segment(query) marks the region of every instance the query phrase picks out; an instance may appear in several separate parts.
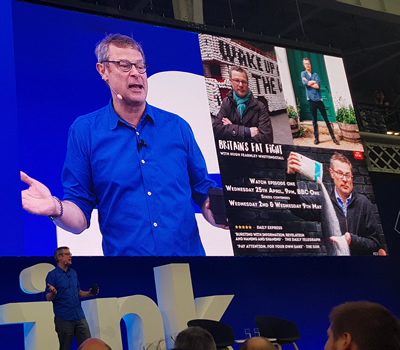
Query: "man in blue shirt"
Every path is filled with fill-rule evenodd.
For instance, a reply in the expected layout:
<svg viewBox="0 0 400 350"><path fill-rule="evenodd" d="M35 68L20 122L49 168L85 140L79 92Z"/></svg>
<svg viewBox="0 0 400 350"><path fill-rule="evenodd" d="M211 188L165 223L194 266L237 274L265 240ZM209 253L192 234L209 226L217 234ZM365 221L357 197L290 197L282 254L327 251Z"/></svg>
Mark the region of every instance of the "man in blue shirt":
<svg viewBox="0 0 400 350"><path fill-rule="evenodd" d="M314 138L315 136L314 144L319 144L319 138L317 118L317 110L319 110L326 124L331 137L333 141L337 146L339 143L335 136L329 121L327 115L324 104L321 97L320 86L320 81L319 77L317 73L312 71L311 66L310 60L307 58L303 58L303 65L305 69L301 74L302 83L305 86L307 99L309 103L310 109L313 118Z"/></svg>
<svg viewBox="0 0 400 350"><path fill-rule="evenodd" d="M58 247L54 253L54 255L57 265L55 269L49 272L46 278L46 299L53 302L53 308L55 316L54 321L60 344L60 350L70 350L73 338L75 337L79 346L84 341L91 337L89 327L84 315L79 298L93 296L92 289L88 291L82 291L75 271L70 266L72 263L72 255L68 247Z"/></svg>
<svg viewBox="0 0 400 350"><path fill-rule="evenodd" d="M34 214L49 215L57 226L74 233L79 233L89 227L91 213L94 207L98 206L100 230L103 236L103 255L179 255L184 256L205 255L199 234L191 199L200 207L206 220L216 226L209 204L208 189L217 185L208 176L205 162L189 125L178 116L149 105L146 101L148 87L144 54L140 45L131 38L120 34L110 34L96 46L97 70L111 90L112 98L108 106L77 119L72 125L69 133L68 148L62 176L65 194L63 202L53 197L47 187L23 173L20 178L31 187L21 193L23 208Z"/></svg>

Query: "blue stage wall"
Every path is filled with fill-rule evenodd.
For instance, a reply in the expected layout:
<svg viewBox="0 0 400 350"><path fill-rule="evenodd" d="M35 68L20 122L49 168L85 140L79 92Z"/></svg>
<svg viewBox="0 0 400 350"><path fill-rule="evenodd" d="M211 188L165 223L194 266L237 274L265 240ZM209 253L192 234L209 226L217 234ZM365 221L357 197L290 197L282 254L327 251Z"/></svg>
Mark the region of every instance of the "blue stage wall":
<svg viewBox="0 0 400 350"><path fill-rule="evenodd" d="M100 287L99 298L128 296L142 293L157 302L153 271L154 267L172 263L186 263L190 265L194 297L199 297L222 294L235 294L221 321L233 326L236 339L243 339L245 328L255 328L253 317L264 314L286 318L296 322L300 330L301 338L298 344L300 349L322 349L326 340L326 331L329 325L328 315L332 307L345 301L368 300L383 304L396 314L400 316L400 277L398 270L400 259L392 257L284 257L280 258L274 257L252 258L248 257L216 258L149 258L137 257L93 258L73 257L73 266L77 271L83 289L89 289L92 283L98 283ZM32 265L43 262L52 263L53 258L23 257L0 258L0 267L2 279L2 287L0 291L0 305L15 302L32 302L44 300L44 295L27 295L20 290L18 279L20 271ZM23 328L19 325L12 326L0 326L1 349L23 349Z"/></svg>

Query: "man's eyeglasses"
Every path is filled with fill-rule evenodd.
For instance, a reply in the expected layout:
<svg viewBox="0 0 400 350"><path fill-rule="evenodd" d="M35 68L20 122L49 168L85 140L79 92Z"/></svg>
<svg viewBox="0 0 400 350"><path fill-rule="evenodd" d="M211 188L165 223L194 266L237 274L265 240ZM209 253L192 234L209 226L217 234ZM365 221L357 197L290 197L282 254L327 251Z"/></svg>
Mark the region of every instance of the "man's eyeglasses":
<svg viewBox="0 0 400 350"><path fill-rule="evenodd" d="M230 79L231 81L232 82L236 84L237 85L241 84L243 85L247 85L248 83L248 81L236 79Z"/></svg>
<svg viewBox="0 0 400 350"><path fill-rule="evenodd" d="M70 255L73 255L69 252L70 253L61 253L60 255L72 256Z"/></svg>
<svg viewBox="0 0 400 350"><path fill-rule="evenodd" d="M349 180L353 178L353 175L348 173L347 174L340 172L337 171L331 168L333 172L335 172L338 178L340 179L344 179Z"/></svg>
<svg viewBox="0 0 400 350"><path fill-rule="evenodd" d="M108 61L103 61L99 63L114 63L118 65L120 69L124 72L130 72L132 68L132 66L135 66L136 70L141 74L144 74L146 71L148 67L148 65L142 62L133 63L126 60L115 61L111 61L107 60Z"/></svg>

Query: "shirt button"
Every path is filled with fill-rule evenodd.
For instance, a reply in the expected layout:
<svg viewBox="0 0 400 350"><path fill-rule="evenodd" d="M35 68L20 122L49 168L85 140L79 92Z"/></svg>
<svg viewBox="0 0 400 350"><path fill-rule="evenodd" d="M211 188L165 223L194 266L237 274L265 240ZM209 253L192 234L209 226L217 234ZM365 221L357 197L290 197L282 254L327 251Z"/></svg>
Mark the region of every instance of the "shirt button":
<svg viewBox="0 0 400 350"><path fill-rule="evenodd" d="M158 225L155 221L153 224L154 227L157 227Z"/></svg>
<svg viewBox="0 0 400 350"><path fill-rule="evenodd" d="M140 132L136 131L136 134L139 135L139 133Z"/></svg>
<svg viewBox="0 0 400 350"><path fill-rule="evenodd" d="M143 164L145 164L145 160L142 159L141 162Z"/></svg>
<svg viewBox="0 0 400 350"><path fill-rule="evenodd" d="M152 193L149 191L147 192L148 196L151 196Z"/></svg>

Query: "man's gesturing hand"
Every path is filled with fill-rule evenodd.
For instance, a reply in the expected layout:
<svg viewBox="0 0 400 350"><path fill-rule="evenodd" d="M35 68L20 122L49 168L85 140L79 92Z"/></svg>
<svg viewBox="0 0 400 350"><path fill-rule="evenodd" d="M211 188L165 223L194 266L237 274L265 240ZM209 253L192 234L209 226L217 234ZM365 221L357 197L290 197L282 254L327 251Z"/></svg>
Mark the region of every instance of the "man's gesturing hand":
<svg viewBox="0 0 400 350"><path fill-rule="evenodd" d="M53 215L57 216L60 213L56 213L57 209L56 203L49 189L44 185L38 181L30 177L25 173L20 171L21 181L22 181L29 185L29 188L21 192L22 202L22 208L33 214L40 215Z"/></svg>
<svg viewBox="0 0 400 350"><path fill-rule="evenodd" d="M56 288L49 284L46 285L48 286L50 293L53 293L51 294L56 295L57 293L57 292Z"/></svg>

